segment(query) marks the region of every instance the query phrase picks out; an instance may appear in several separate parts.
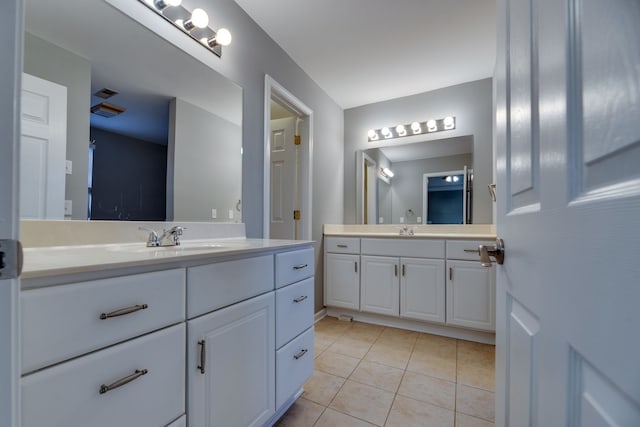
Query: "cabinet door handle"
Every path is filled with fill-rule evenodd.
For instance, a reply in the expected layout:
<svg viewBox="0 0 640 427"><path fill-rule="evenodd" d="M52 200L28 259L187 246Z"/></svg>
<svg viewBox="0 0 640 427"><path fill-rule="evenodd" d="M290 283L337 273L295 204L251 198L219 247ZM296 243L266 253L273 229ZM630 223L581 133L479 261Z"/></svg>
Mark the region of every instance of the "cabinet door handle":
<svg viewBox="0 0 640 427"><path fill-rule="evenodd" d="M297 360L304 356L308 351L309 350L305 348L304 347L301 351L293 356L295 360Z"/></svg>
<svg viewBox="0 0 640 427"><path fill-rule="evenodd" d="M449 269L449 280L452 280L453 278L453 269L451 266Z"/></svg>
<svg viewBox="0 0 640 427"><path fill-rule="evenodd" d="M107 313L101 313L99 317L101 320L105 320L109 318L121 316L125 315L142 310L147 309L149 305L145 304L140 304L120 309Z"/></svg>
<svg viewBox="0 0 640 427"><path fill-rule="evenodd" d="M354 264L355 268L355 273L359 272L358 271L358 263L357 260Z"/></svg>
<svg viewBox="0 0 640 427"><path fill-rule="evenodd" d="M205 374L206 353L206 345L205 340L200 340L202 341L198 341L198 345L200 345L201 346L200 351L200 365L196 367L199 369L201 374Z"/></svg>
<svg viewBox="0 0 640 427"><path fill-rule="evenodd" d="M394 266L394 272L396 278L398 275L398 266L396 263Z"/></svg>
<svg viewBox="0 0 640 427"><path fill-rule="evenodd" d="M308 267L308 264L302 264L294 266L293 265L293 269L296 270L304 269L304 268Z"/></svg>
<svg viewBox="0 0 640 427"><path fill-rule="evenodd" d="M120 379L108 385L103 384L100 386L99 393L104 394L108 392L124 385L148 373L148 369L143 369L141 370L135 370L133 374Z"/></svg>
<svg viewBox="0 0 640 427"><path fill-rule="evenodd" d="M307 299L308 297L305 295L298 297L294 299L293 300L294 303L299 303Z"/></svg>
<svg viewBox="0 0 640 427"><path fill-rule="evenodd" d="M340 248L348 248L348 245L344 244L338 244L337 247Z"/></svg>
<svg viewBox="0 0 640 427"><path fill-rule="evenodd" d="M402 274L403 278L405 276L405 272L406 266L404 263L402 266Z"/></svg>

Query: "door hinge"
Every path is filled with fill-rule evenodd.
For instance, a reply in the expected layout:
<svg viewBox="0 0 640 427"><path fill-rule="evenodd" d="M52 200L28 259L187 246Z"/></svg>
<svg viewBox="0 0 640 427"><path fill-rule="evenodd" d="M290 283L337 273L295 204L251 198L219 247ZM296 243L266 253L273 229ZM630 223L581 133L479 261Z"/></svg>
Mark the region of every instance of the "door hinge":
<svg viewBox="0 0 640 427"><path fill-rule="evenodd" d="M23 252L21 243L17 240L0 240L0 280L14 279L21 275L23 266Z"/></svg>
<svg viewBox="0 0 640 427"><path fill-rule="evenodd" d="M294 144L297 145L301 145L301 136L299 135L294 135Z"/></svg>
<svg viewBox="0 0 640 427"><path fill-rule="evenodd" d="M301 218L301 211L299 210L294 210L293 215L293 219L296 220L300 220Z"/></svg>

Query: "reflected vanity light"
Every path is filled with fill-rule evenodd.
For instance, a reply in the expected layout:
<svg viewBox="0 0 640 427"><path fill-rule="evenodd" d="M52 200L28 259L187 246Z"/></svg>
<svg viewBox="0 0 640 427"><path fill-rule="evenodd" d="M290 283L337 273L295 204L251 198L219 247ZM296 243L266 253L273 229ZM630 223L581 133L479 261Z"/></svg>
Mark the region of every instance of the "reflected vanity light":
<svg viewBox="0 0 640 427"><path fill-rule="evenodd" d="M391 127L385 127L378 129L371 129L367 131L368 141L376 141L381 138L388 139L417 135L425 132L430 133L456 129L456 121L455 116L448 116L441 119L430 119L424 122L413 122L410 124L402 124ZM406 131L410 128L411 132Z"/></svg>
<svg viewBox="0 0 640 427"><path fill-rule="evenodd" d="M205 10L197 8L190 12L182 6L182 0L137 0L143 4L177 28L213 53L220 57L222 52L222 46L226 46L230 44L232 39L231 34L228 29L222 28L216 32L209 27L209 16Z"/></svg>
<svg viewBox="0 0 640 427"><path fill-rule="evenodd" d="M385 167L384 168L380 168L380 174L385 177L388 178L392 178L394 175L394 173L389 169Z"/></svg>

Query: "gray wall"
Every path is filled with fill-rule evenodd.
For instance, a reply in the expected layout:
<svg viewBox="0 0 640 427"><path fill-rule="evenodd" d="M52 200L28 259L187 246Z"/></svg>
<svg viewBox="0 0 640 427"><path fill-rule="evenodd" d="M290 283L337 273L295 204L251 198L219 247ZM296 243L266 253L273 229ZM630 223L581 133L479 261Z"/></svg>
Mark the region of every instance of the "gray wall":
<svg viewBox="0 0 640 427"><path fill-rule="evenodd" d="M172 99L170 107L170 116L175 119L170 120L168 155L168 162L173 173L167 182L172 183L172 197L167 197L167 219L177 221L202 221L204 217L215 222L241 222L241 211L236 210L237 203L241 198L241 182L229 178L238 176L242 166L241 143L241 127L179 99ZM211 211L214 207L217 211L217 219L211 219ZM229 210L233 210L234 218L229 219Z"/></svg>
<svg viewBox="0 0 640 427"><path fill-rule="evenodd" d="M485 79L436 90L345 110L344 123L345 134L344 143L345 180L344 185L344 224L356 224L356 151L399 143L411 143L438 139L443 137L474 136L474 148L474 219L474 223L493 223L493 206L486 188L493 180L492 145L492 79ZM449 115L456 116L456 130L427 135L406 137L383 142L371 143L367 141L367 129L426 120L430 118L442 118Z"/></svg>
<svg viewBox="0 0 640 427"><path fill-rule="evenodd" d="M315 242L316 254L316 286L315 303L316 311L323 307L322 281L323 271L321 244L323 223L342 223L343 212L344 166L343 156L344 124L343 110L259 27L233 0L202 0L200 6L216 18L213 24L229 28L233 36L232 44L224 49L216 71L243 87L243 177L242 181L243 205L243 215L248 237L263 237L263 226L264 96L264 84L265 74L269 75L314 111L313 153L312 237Z"/></svg>
<svg viewBox="0 0 640 427"><path fill-rule="evenodd" d="M409 223L416 223L418 216L424 217L422 210L423 199L422 194L423 174L435 172L443 172L463 169L465 165L471 168L473 163L473 154L464 154L461 155L442 157L435 159L424 159L412 161L397 162L392 164L392 169L395 175L391 181L392 217L392 221L384 221L398 224L400 216L405 217L405 221ZM416 215L411 218L407 217L406 212L410 208Z"/></svg>
<svg viewBox="0 0 640 427"><path fill-rule="evenodd" d="M91 92L91 65L89 61L66 50L45 41L26 32L25 37L24 60L24 72L62 85L67 87L67 159L72 161L72 175L67 175L65 185L65 198L73 202L72 219L87 219L88 197L87 185L88 173L88 151L90 134L89 111Z"/></svg>

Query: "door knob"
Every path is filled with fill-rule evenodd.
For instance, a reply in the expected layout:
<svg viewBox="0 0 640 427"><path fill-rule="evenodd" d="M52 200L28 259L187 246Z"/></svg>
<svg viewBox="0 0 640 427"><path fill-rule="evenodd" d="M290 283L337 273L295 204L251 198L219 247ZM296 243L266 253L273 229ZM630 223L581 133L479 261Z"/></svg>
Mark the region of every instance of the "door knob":
<svg viewBox="0 0 640 427"><path fill-rule="evenodd" d="M491 267L492 263L490 257L494 257L497 263L501 265L504 263L504 241L500 238L496 238L496 245L478 245L478 252L480 256L480 261L483 267Z"/></svg>

